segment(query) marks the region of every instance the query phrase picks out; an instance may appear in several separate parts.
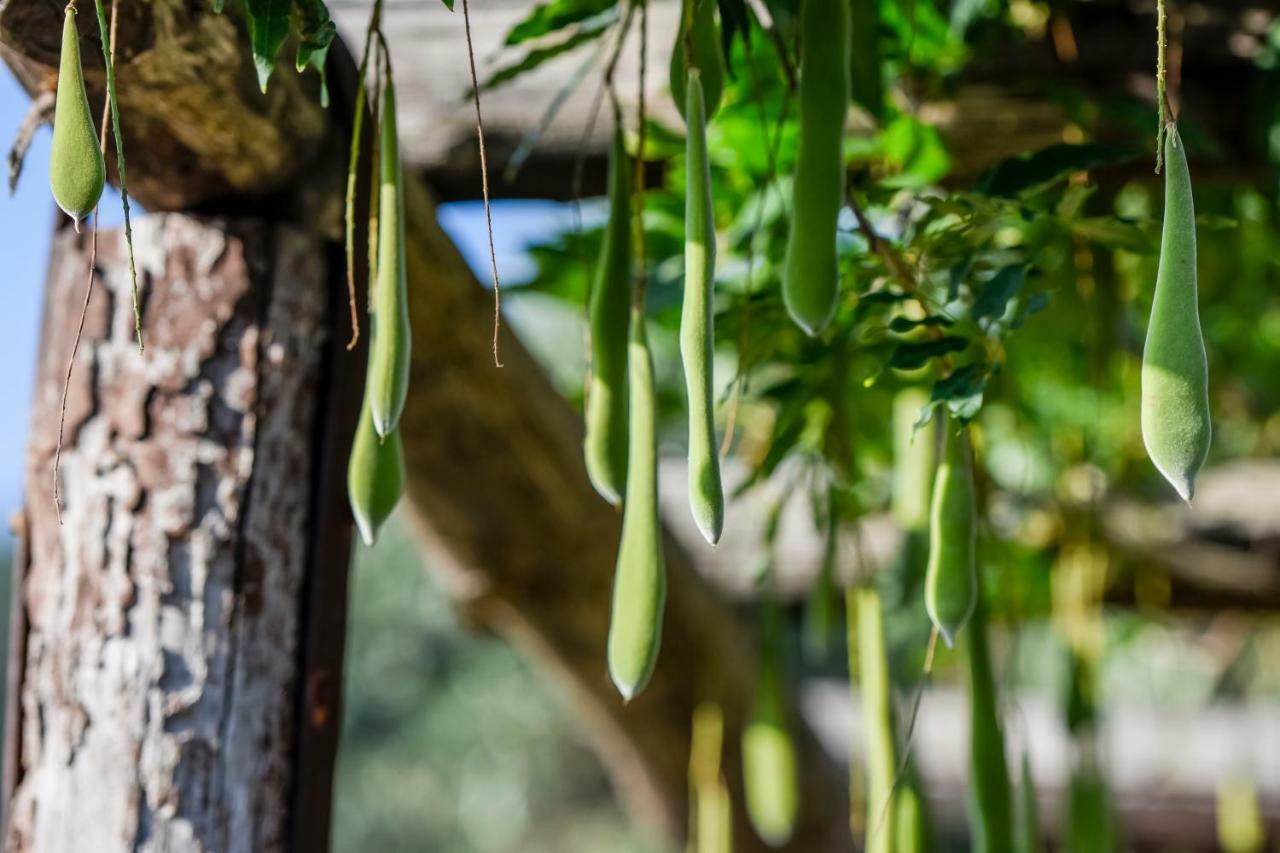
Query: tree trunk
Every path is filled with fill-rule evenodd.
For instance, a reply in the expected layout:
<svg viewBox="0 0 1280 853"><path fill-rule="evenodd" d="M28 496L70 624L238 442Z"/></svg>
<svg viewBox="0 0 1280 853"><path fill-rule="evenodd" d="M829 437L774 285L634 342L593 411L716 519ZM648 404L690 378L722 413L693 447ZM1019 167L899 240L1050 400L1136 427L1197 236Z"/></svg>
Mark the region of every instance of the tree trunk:
<svg viewBox="0 0 1280 853"><path fill-rule="evenodd" d="M13 772L6 850L82 851L90 838L95 850L276 851L289 846L291 800L296 794L294 770L300 746L333 750L340 660L305 659L308 576L346 569L347 525L318 549L313 534L325 447L350 436L350 424L331 431L325 386L331 313L325 244L295 229L253 221L201 220L173 214L143 218L134 227L147 351L137 352L122 236L116 230L99 235L98 276L69 392L59 481L63 504L60 524L53 493L60 392L89 265L89 239L64 228L55 238L33 406L25 498L26 565L20 585L26 647L14 666L19 758Z"/></svg>

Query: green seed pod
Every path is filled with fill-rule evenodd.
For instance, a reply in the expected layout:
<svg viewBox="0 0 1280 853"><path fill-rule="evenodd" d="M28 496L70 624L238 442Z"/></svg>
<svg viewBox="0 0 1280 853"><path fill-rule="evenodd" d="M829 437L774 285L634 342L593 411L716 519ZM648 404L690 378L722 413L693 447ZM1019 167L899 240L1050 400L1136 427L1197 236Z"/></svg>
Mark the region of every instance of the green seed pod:
<svg viewBox="0 0 1280 853"><path fill-rule="evenodd" d="M762 604L762 642L760 666L757 674L756 691L750 720L742 735L742 755L746 804L748 815L758 835L770 846L781 846L789 840L794 829L798 807L798 775L795 748L787 725L781 628L774 604Z"/></svg>
<svg viewBox="0 0 1280 853"><path fill-rule="evenodd" d="M394 87L389 75L384 84L381 117L380 183L376 288L373 298L373 337L370 349L370 363L366 393L369 397L372 419L378 435L386 437L396 428L406 400L409 380L411 341L407 298L402 171L399 155Z"/></svg>
<svg viewBox="0 0 1280 853"><path fill-rule="evenodd" d="M608 179L610 210L589 302L591 373L586 399L584 453L588 475L597 492L611 504L620 503L626 479L627 461L627 342L631 295L632 253L632 169L620 127L615 134L609 162Z"/></svg>
<svg viewBox="0 0 1280 853"><path fill-rule="evenodd" d="M616 567L607 655L611 678L624 699L630 701L644 686L651 675L659 652L666 584L657 496L657 453L653 370L642 311L632 310L628 351L629 369L629 450L622 530Z"/></svg>
<svg viewBox="0 0 1280 853"><path fill-rule="evenodd" d="M782 281L783 300L794 321L808 334L817 335L830 321L836 308L839 272L836 246L837 222L846 181L842 145L845 118L850 100L850 36L848 0L804 0L801 11L801 62L799 88L799 139L794 179L792 217Z"/></svg>
<svg viewBox="0 0 1280 853"><path fill-rule="evenodd" d="M1157 280L1144 351L1141 378L1142 393L1141 420L1142 434L1150 459L1186 502L1192 499L1196 475L1206 460L1211 440L1207 362L1198 314L1195 218L1191 183L1184 148L1174 124L1168 125L1164 146L1166 202Z"/></svg>
<svg viewBox="0 0 1280 853"><path fill-rule="evenodd" d="M50 186L57 204L74 221L77 232L80 221L90 214L100 199L105 183L105 166L85 89L74 6L69 4L65 10L50 163Z"/></svg>
<svg viewBox="0 0 1280 853"><path fill-rule="evenodd" d="M975 498L971 456L966 426L954 431L948 430L945 455L936 472L930 512L930 543L925 585L925 601L928 614L948 647L952 646L958 633L968 621L974 609L977 596Z"/></svg>
<svg viewBox="0 0 1280 853"><path fill-rule="evenodd" d="M680 346L686 382L689 418L688 472L690 505L695 522L705 539L712 544L718 543L723 527L725 510L714 424L713 373L714 330L713 305L715 255L715 236L700 73L695 67L689 75L686 103L688 109L685 268L684 294L680 330Z"/></svg>
<svg viewBox="0 0 1280 853"><path fill-rule="evenodd" d="M1109 789L1096 764L1096 758L1091 757L1073 771L1068 791L1066 838L1063 850L1069 853L1111 853L1117 849L1111 814Z"/></svg>
<svg viewBox="0 0 1280 853"><path fill-rule="evenodd" d="M968 644L970 721L970 767L971 845L974 853L1009 853L1013 850L1011 788L988 645L987 629L984 606L979 595L973 609L971 625L967 633Z"/></svg>
<svg viewBox="0 0 1280 853"><path fill-rule="evenodd" d="M935 847L925 802L916 774L909 768L907 774L900 782L898 791L895 795L894 808L895 828L894 853L930 853Z"/></svg>
<svg viewBox="0 0 1280 853"><path fill-rule="evenodd" d="M402 444L398 430L381 439L376 433L366 396L349 459L348 474L348 492L351 509L362 540L367 546L372 546L380 528L393 511L403 492L405 473Z"/></svg>
<svg viewBox="0 0 1280 853"><path fill-rule="evenodd" d="M924 531L928 529L932 483L936 467L937 433L933 422L918 430L914 428L921 411L929 401L929 394L925 390L912 387L898 392L893 401L893 441L892 502L891 509L893 517L907 532Z"/></svg>
<svg viewBox="0 0 1280 853"><path fill-rule="evenodd" d="M690 64L688 54L691 46L693 54L692 66L702 73L705 115L708 119L716 113L722 97L726 73L719 29L715 19L716 0L683 0L683 11L671 57L669 82L673 100L681 116L687 118L686 92Z"/></svg>
<svg viewBox="0 0 1280 853"><path fill-rule="evenodd" d="M1045 848L1041 839L1040 826L1035 784L1031 771L1029 750L1024 749L1022 755L1015 832L1015 850L1019 853L1039 853Z"/></svg>
<svg viewBox="0 0 1280 853"><path fill-rule="evenodd" d="M861 694L866 744L866 786L867 818L864 850L868 853L893 853L897 818L897 797L893 790L897 766L892 696L881 599L873 587L864 587L852 592L859 657L859 687Z"/></svg>

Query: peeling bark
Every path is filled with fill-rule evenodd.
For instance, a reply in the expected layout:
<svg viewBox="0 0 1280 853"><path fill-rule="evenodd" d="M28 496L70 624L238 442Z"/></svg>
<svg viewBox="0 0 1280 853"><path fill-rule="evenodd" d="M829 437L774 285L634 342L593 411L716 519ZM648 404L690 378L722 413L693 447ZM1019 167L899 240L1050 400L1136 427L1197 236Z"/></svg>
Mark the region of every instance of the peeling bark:
<svg viewBox="0 0 1280 853"><path fill-rule="evenodd" d="M28 630L20 686L20 753L5 840L7 850L82 851L90 837L95 850L262 851L285 850L296 710L294 693L302 584L306 567L318 386L328 318L325 258L317 239L286 227L165 215L142 219L134 226L148 350L137 353L122 238L116 231L100 234L98 280L70 390L62 464L63 524L53 514L52 477L60 388L87 266L87 239L65 230L55 237L32 419L25 498L27 566L20 591Z"/></svg>

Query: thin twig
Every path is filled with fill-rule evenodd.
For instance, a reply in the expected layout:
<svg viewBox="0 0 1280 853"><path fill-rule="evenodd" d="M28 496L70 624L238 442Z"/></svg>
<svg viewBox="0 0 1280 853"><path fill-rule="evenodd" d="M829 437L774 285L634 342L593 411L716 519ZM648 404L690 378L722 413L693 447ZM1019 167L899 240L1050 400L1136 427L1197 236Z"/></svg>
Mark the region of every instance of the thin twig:
<svg viewBox="0 0 1280 853"><path fill-rule="evenodd" d="M882 805L875 829L871 838L883 830L895 796L905 775L908 766L921 704L924 693L932 674L937 644L940 632L935 625L931 632L927 648L921 679L915 689L901 756L893 781Z"/></svg>
<svg viewBox="0 0 1280 853"><path fill-rule="evenodd" d="M53 484L55 512L59 525L63 524L61 511L60 488L60 460L63 442L69 387L84 329L91 299L96 271L96 258L99 221L98 212L99 205L95 205L91 238L91 249L85 293L71 352L65 374L60 404L58 432L53 470ZM107 127L111 106L110 88L108 90L100 125L100 149L105 158L107 142ZM116 45L118 7L113 1L109 30L109 51L114 56Z"/></svg>
<svg viewBox="0 0 1280 853"><path fill-rule="evenodd" d="M468 0L462 0L462 6L475 113L482 181L482 191L493 282L494 298L494 318L492 348L495 367L502 367L499 345L499 338L501 323L501 307L500 284L492 222L487 157L480 98L480 92L470 25Z"/></svg>
<svg viewBox="0 0 1280 853"><path fill-rule="evenodd" d="M378 285L378 254L380 229L381 171L382 106L385 45L377 30L375 36L373 63L373 85L370 101L370 115L373 131L373 136L369 161L369 202L367 264L369 270L366 308L371 318L375 311L375 298Z"/></svg>
<svg viewBox="0 0 1280 853"><path fill-rule="evenodd" d="M123 213L125 237L130 275L131 293L135 322L135 331L140 353L144 351L144 346L136 268L133 244L129 201L126 177L125 158L119 114L114 62L114 23L108 27L102 0L94 0L100 35L103 40L102 46L111 119L117 158L117 168Z"/></svg>
<svg viewBox="0 0 1280 853"><path fill-rule="evenodd" d="M357 91L349 155L344 215L346 243L346 263L351 332L346 348L349 352L356 347L360 334L355 279L355 209L360 153L360 146L366 102L368 97L366 79L374 32L378 29L381 10L381 0L376 0L367 29L357 76Z"/></svg>
<svg viewBox="0 0 1280 853"><path fill-rule="evenodd" d="M18 129L8 156L9 172L9 189L11 196L15 191L21 175L27 151L36 131L43 125L52 121L56 99L55 91L46 90L33 100Z"/></svg>
<svg viewBox="0 0 1280 853"><path fill-rule="evenodd" d="M725 434L718 452L722 458L726 457L732 445L741 398L745 388L751 365L746 360L751 302L754 291L755 245L763 228L763 217L766 198L762 198L757 208L755 223L747 244L746 285L739 329L738 352L738 367L726 417ZM783 98L772 140L770 143L768 123L760 81L753 63L748 62L747 67L756 95L756 105L761 128L761 134L765 141L767 162L764 193L766 197L770 189L777 187L776 176L776 166L782 134L789 112L790 98ZM779 193L785 206L785 196L779 187Z"/></svg>
<svg viewBox="0 0 1280 853"><path fill-rule="evenodd" d="M645 184L644 155L647 133L647 124L645 91L647 66L648 28L648 9L647 0L632 0L640 8L640 33L637 110L638 120L638 138L635 171L635 183L634 196L635 202L636 278L633 299L638 314L643 318L647 295L647 253L644 218L645 202Z"/></svg>
<svg viewBox="0 0 1280 853"><path fill-rule="evenodd" d="M1163 164L1163 148L1167 125L1172 119L1167 96L1167 60L1166 13L1165 0L1157 0L1157 69L1156 73L1158 122L1155 173L1160 174Z"/></svg>

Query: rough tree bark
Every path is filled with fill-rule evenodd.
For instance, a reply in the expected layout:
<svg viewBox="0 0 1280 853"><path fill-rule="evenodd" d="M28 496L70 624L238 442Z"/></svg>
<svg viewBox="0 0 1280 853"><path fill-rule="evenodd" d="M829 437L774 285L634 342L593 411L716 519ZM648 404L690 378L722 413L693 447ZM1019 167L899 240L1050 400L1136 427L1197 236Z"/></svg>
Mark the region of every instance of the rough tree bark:
<svg viewBox="0 0 1280 853"><path fill-rule="evenodd" d="M172 214L141 218L134 229L144 309L145 355L137 352L122 236L116 231L100 235L96 289L70 389L61 466L62 520L55 513L52 476L61 386L88 266L88 237L63 228L55 240L47 290L26 476L24 537L27 563L20 588L26 638L17 681L18 759L5 841L7 850L75 851L94 837L97 850L264 851L285 849L298 732L312 724L299 701L300 655L307 576L325 556L311 547L325 410L324 375L331 312L324 245L302 231L256 221L204 221ZM331 693L314 695L311 711L332 701Z"/></svg>

